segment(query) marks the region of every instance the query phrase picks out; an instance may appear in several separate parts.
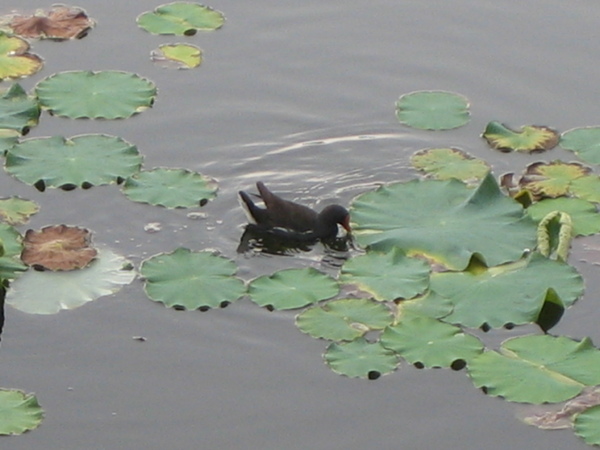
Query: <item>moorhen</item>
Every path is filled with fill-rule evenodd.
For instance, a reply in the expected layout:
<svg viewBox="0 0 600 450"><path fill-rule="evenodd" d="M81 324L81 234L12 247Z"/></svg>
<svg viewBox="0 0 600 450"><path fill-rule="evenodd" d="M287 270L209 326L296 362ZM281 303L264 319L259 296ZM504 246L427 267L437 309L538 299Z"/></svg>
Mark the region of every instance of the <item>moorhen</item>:
<svg viewBox="0 0 600 450"><path fill-rule="evenodd" d="M257 226L264 230L283 229L287 230L291 237L309 240L324 239L333 239L338 235L338 223L350 234L351 229L349 224L350 218L348 210L340 205L330 205L324 208L321 212L317 213L308 207L285 200L272 193L260 180L256 185L259 192L259 196L263 201L266 208L261 208L255 205L253 201L247 193L243 191L238 192L250 218L255 222Z"/></svg>

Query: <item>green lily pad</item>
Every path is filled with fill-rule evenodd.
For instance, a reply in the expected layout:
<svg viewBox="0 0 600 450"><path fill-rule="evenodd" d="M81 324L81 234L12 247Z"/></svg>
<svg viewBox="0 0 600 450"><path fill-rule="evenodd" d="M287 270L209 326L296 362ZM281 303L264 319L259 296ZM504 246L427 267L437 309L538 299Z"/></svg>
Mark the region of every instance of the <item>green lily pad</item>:
<svg viewBox="0 0 600 450"><path fill-rule="evenodd" d="M136 275L129 261L107 249L101 249L98 253L98 257L84 269L58 272L44 271L28 271L11 284L11 288L7 291L6 303L23 312L34 314L54 314L66 309L74 309L98 298L116 293L125 285L131 283Z"/></svg>
<svg viewBox="0 0 600 450"><path fill-rule="evenodd" d="M211 8L197 3L177 2L158 6L153 12L145 12L136 19L139 27L153 34L167 34L191 36L200 30L215 30L223 26L225 18L222 13Z"/></svg>
<svg viewBox="0 0 600 450"><path fill-rule="evenodd" d="M101 134L80 135L69 139L59 136L29 139L24 140L12 148L7 152L5 164L7 172L25 183L33 185L42 191L47 187L59 187L68 190L78 187L88 188L92 186L119 182L140 170L142 159L136 147L120 138Z"/></svg>
<svg viewBox="0 0 600 450"><path fill-rule="evenodd" d="M500 352L487 351L472 359L468 366L468 372L475 386L485 389L488 395L503 397L509 401L540 404L545 402L552 403L565 401L579 394L585 387L600 384L600 351L596 349L588 338L580 342L564 337L555 337L547 335L534 335L508 339L501 345Z"/></svg>
<svg viewBox="0 0 600 450"><path fill-rule="evenodd" d="M566 212L571 218L573 226L573 231L575 235L584 236L600 233L600 216L595 205L585 200L573 198L552 198L539 201L530 206L527 211L534 221L539 222L550 213L554 211Z"/></svg>
<svg viewBox="0 0 600 450"><path fill-rule="evenodd" d="M465 272L456 272L436 273L431 276L431 289L454 303L454 310L443 320L447 322L473 328L477 328L486 325L495 328L511 324L524 324L537 321L547 300L555 302L554 296L558 297L565 308L571 305L582 295L584 288L583 279L573 267L561 262L548 259L537 253L533 253L530 257L513 263L487 268L479 266L471 267Z"/></svg>
<svg viewBox="0 0 600 450"><path fill-rule="evenodd" d="M514 151L525 152L536 152L549 150L553 148L558 144L560 136L556 131L548 127L540 126L523 126L520 130L516 131L497 121L493 121L488 123L483 135L490 147L506 152Z"/></svg>
<svg viewBox="0 0 600 450"><path fill-rule="evenodd" d="M19 435L27 431L33 430L39 426L43 419L44 413L35 395L16 390L0 389L0 435Z"/></svg>
<svg viewBox="0 0 600 450"><path fill-rule="evenodd" d="M386 253L372 252L349 259L344 263L340 276L340 282L356 285L363 291L367 292L380 301L387 301L402 298L412 298L424 292L428 286L430 267L424 260L406 257L398 248L394 248Z"/></svg>
<svg viewBox="0 0 600 450"><path fill-rule="evenodd" d="M20 135L27 134L30 128L38 124L40 113L40 107L36 100L32 97L27 95L25 91L20 85L15 83L9 89L5 90L0 93L0 130L16 130Z"/></svg>
<svg viewBox="0 0 600 450"><path fill-rule="evenodd" d="M469 181L482 179L491 169L488 163L465 152L459 149L453 148L432 148L420 150L411 156L411 162L414 167L425 172L433 178L440 180L444 180L455 178L465 182Z"/></svg>
<svg viewBox="0 0 600 450"><path fill-rule="evenodd" d="M19 131L7 129L0 129L0 153L4 153L18 142L21 135Z"/></svg>
<svg viewBox="0 0 600 450"><path fill-rule="evenodd" d="M355 237L360 244L376 251L388 251L395 247L402 249L408 256L423 255L454 270L464 270L474 254L480 255L488 265L496 265L519 259L525 250L535 245L535 224L524 212L520 204L502 194L493 176L489 173L475 190L469 188L457 180L440 181L434 180L417 180L386 185L356 197L352 203L351 212Z"/></svg>
<svg viewBox="0 0 600 450"><path fill-rule="evenodd" d="M145 291L150 299L164 304L169 307L192 310L221 307L240 299L245 293L246 289L243 281L234 276L237 269L236 265L230 260L206 251L200 252L194 252L185 248L179 248L172 252L156 255L144 261L141 266L140 271L145 280Z"/></svg>
<svg viewBox="0 0 600 450"><path fill-rule="evenodd" d="M248 293L252 301L260 306L272 308L278 310L296 309L336 296L339 292L338 283L331 277L313 268L305 268L301 269L291 269L281 270L269 276L262 276L252 281L249 286Z"/></svg>
<svg viewBox="0 0 600 450"><path fill-rule="evenodd" d="M406 314L416 314L437 319L445 317L450 314L454 307L454 305L450 299L446 298L431 290L429 290L424 294L416 298L399 302L397 306L397 316L401 319Z"/></svg>
<svg viewBox="0 0 600 450"><path fill-rule="evenodd" d="M543 162L536 162L528 165L524 175L519 182L520 186L528 190L537 196L548 197L553 198L568 195L574 181L583 177L588 176L591 172L591 168L575 162L566 163L562 161L554 161L549 163Z"/></svg>
<svg viewBox="0 0 600 450"><path fill-rule="evenodd" d="M36 214L39 210L39 205L33 201L22 199L18 197L12 197L10 198L0 199L0 216L4 222L10 225L21 225L27 222L32 215Z"/></svg>
<svg viewBox="0 0 600 450"><path fill-rule="evenodd" d="M600 203L600 177L595 175L586 175L588 176L583 176L576 179L571 182L569 188L570 193L576 197L596 203Z"/></svg>
<svg viewBox="0 0 600 450"><path fill-rule="evenodd" d="M396 103L396 115L398 120L403 124L414 128L430 130L446 130L456 128L464 125L470 121L469 104L467 99L461 95L449 92L439 91L419 91L402 95Z"/></svg>
<svg viewBox="0 0 600 450"><path fill-rule="evenodd" d="M0 240L3 253L0 257L0 279L14 279L21 275L22 272L26 271L28 267L22 263L20 256L23 249L21 234L12 226L5 223L0 223Z"/></svg>
<svg viewBox="0 0 600 450"><path fill-rule="evenodd" d="M600 405L598 405L587 409L576 416L574 422L574 430L575 434L582 438L587 444L594 445L600 445Z"/></svg>
<svg viewBox="0 0 600 450"><path fill-rule="evenodd" d="M39 71L43 65L42 59L38 56L29 52L30 47L27 41L15 36L8 36L0 31L0 80L20 78L29 76Z"/></svg>
<svg viewBox="0 0 600 450"><path fill-rule="evenodd" d="M105 119L119 119L126 118L143 111L152 106L157 92L156 87L152 82L133 73L117 71L73 71L58 73L44 79L37 84L35 90L41 106L53 114L74 119L82 118Z"/></svg>
<svg viewBox="0 0 600 450"><path fill-rule="evenodd" d="M362 336L371 330L381 330L391 323L393 318L389 309L384 304L367 299L341 299L327 302L324 304L311 307L299 314L296 318L296 326L303 332L315 338L322 338L337 341L349 341Z"/></svg>
<svg viewBox="0 0 600 450"><path fill-rule="evenodd" d="M324 358L329 367L336 373L350 377L375 379L384 374L390 373L398 367L399 363L399 359L395 352L382 346L380 342L371 343L362 337L350 342L330 344L325 353Z"/></svg>
<svg viewBox="0 0 600 450"><path fill-rule="evenodd" d="M182 169L157 168L152 170L140 172L128 178L124 184L122 189L125 196L132 201L170 208L188 208L202 206L209 200L216 197L217 183L213 179L198 173Z"/></svg>
<svg viewBox="0 0 600 450"><path fill-rule="evenodd" d="M600 164L600 127L586 127L584 128L575 128L562 134L559 145L563 148L572 151L581 159L589 163L596 164Z"/></svg>
<svg viewBox="0 0 600 450"><path fill-rule="evenodd" d="M166 68L183 69L189 69L197 67L202 63L202 50L195 46L187 44L164 44L152 52L151 58L156 64Z"/></svg>
<svg viewBox="0 0 600 450"><path fill-rule="evenodd" d="M429 317L416 314L404 314L398 323L387 327L380 338L383 346L396 352L410 363L430 368L437 367L450 367L459 362L467 362L482 352L484 347L480 340L473 336L463 333L460 328Z"/></svg>

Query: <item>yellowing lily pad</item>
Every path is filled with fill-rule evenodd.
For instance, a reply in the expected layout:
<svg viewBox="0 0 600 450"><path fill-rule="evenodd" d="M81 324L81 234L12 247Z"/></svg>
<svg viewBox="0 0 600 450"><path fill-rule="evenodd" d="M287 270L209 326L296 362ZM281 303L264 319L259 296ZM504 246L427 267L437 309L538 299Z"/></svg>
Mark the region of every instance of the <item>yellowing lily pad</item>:
<svg viewBox="0 0 600 450"><path fill-rule="evenodd" d="M491 147L506 152L514 151L527 152L532 152L549 150L555 147L558 143L560 136L556 131L548 127L542 126L523 126L520 130L516 131L497 121L491 121L487 126L483 134L483 136Z"/></svg>
<svg viewBox="0 0 600 450"><path fill-rule="evenodd" d="M94 21L89 18L83 9L64 5L54 5L47 11L39 10L33 15L13 15L10 20L9 26L15 34L25 38L63 40L68 39L81 38L87 35L89 31L94 25Z"/></svg>
<svg viewBox="0 0 600 450"><path fill-rule="evenodd" d="M0 199L0 215L3 221L11 225L20 225L26 223L29 219L29 217L39 211L39 205L35 202L15 197Z"/></svg>
<svg viewBox="0 0 600 450"><path fill-rule="evenodd" d="M152 52L151 59L158 65L165 68L180 69L189 69L197 67L202 63L202 50L194 45L184 44L164 44Z"/></svg>
<svg viewBox="0 0 600 450"><path fill-rule="evenodd" d="M568 195L573 181L591 173L591 168L575 162L567 163L560 161L554 161L549 163L543 162L538 162L530 164L527 168L525 173L519 182L520 186L530 191L536 196L553 198Z"/></svg>
<svg viewBox="0 0 600 450"><path fill-rule="evenodd" d="M482 179L491 169L488 163L465 152L459 149L453 148L432 148L420 150L411 156L411 162L414 167L425 172L433 178L441 180L455 178L466 182L476 180Z"/></svg>
<svg viewBox="0 0 600 450"><path fill-rule="evenodd" d="M91 234L89 230L77 227L63 225L45 227L40 231L28 230L23 241L24 249L21 256L24 263L37 268L47 269L55 271L60 270L70 270L82 268L88 265L97 255L97 250L91 247Z"/></svg>
<svg viewBox="0 0 600 450"><path fill-rule="evenodd" d="M30 46L26 41L16 36L9 36L0 32L0 81L9 78L14 79L29 76L39 71L42 67L43 63L42 59L38 56L29 52Z"/></svg>

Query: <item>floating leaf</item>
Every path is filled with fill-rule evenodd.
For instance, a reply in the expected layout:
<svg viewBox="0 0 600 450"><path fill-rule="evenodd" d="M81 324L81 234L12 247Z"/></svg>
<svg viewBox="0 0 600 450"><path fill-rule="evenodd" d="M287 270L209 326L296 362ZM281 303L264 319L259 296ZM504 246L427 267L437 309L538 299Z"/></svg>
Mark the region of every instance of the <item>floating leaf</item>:
<svg viewBox="0 0 600 450"><path fill-rule="evenodd" d="M560 161L554 161L549 163L543 162L536 162L528 165L525 173L520 181L520 185L524 188L532 192L535 196L550 197L554 198L567 195L570 191L573 181L591 173L591 168L575 162L567 163Z"/></svg>
<svg viewBox="0 0 600 450"><path fill-rule="evenodd" d="M402 95L396 103L396 115L398 119L402 124L419 129L436 130L444 130L456 128L465 125L470 120L469 103L467 99L461 95L449 92L439 91L418 91L411 93Z"/></svg>
<svg viewBox="0 0 600 450"><path fill-rule="evenodd" d="M97 258L85 268L80 270L55 272L49 271L29 271L22 275L19 279L12 283L6 298L6 303L21 311L32 314L54 314L64 310L74 309L98 298L116 293L125 285L131 283L136 275L129 261L107 249L100 249Z"/></svg>
<svg viewBox="0 0 600 450"><path fill-rule="evenodd" d="M245 294L245 287L242 280L234 276L237 269L233 262L223 257L214 255L209 252L194 252L185 248L179 248L172 252L156 255L144 261L141 266L140 273L145 279L145 291L150 299L164 304L169 307L192 310L220 307L237 300Z"/></svg>
<svg viewBox="0 0 600 450"><path fill-rule="evenodd" d="M339 292L339 286L333 278L313 268L305 268L301 269L291 269L281 270L269 276L262 276L252 281L249 286L248 293L252 301L261 306L281 310L300 308L307 305L336 296Z"/></svg>
<svg viewBox="0 0 600 450"><path fill-rule="evenodd" d="M520 258L524 250L535 246L535 223L528 218L519 203L502 195L493 176L489 173L476 189L470 189L458 180L441 181L433 180L415 180L404 183L397 183L383 186L374 191L363 194L354 199L351 214L355 236L360 244L379 251L388 251L395 247L402 249L408 256L423 255L452 269L460 270L465 269L474 253L482 255L488 265L497 265Z"/></svg>
<svg viewBox="0 0 600 450"><path fill-rule="evenodd" d="M470 335L463 333L460 328L437 320L432 318L415 314L407 314L402 316L399 323L387 327L380 338L383 346L396 352L410 363L429 368L438 367L450 367L458 363L464 364L483 351L483 345L480 340Z"/></svg>
<svg viewBox="0 0 600 450"><path fill-rule="evenodd" d="M156 86L150 81L132 73L117 71L72 71L58 73L44 79L37 84L35 90L42 107L47 109L53 114L74 119L85 118L122 119L143 111L152 106L156 93Z"/></svg>
<svg viewBox="0 0 600 450"><path fill-rule="evenodd" d="M411 162L414 167L425 172L436 179L443 180L454 178L464 181L469 181L482 179L491 169L488 163L465 152L459 149L453 148L431 148L421 150L415 153L411 157Z"/></svg>
<svg viewBox="0 0 600 450"><path fill-rule="evenodd" d="M572 151L581 159L589 163L596 164L600 164L600 127L586 127L584 128L576 128L568 131L563 134L560 140L560 146L565 149Z"/></svg>
<svg viewBox="0 0 600 450"><path fill-rule="evenodd" d="M554 199L544 199L530 206L527 211L534 221L539 222L548 214L554 211L558 211L566 213L570 215L573 225L573 231L575 235L584 236L600 233L600 216L595 205L585 200L573 198L558 198Z"/></svg>
<svg viewBox="0 0 600 450"><path fill-rule="evenodd" d="M315 338L321 338L338 341L344 340L349 341L361 336L370 331L382 329L391 323L393 319L390 310L383 304L367 299L341 299L327 302L322 305L316 305L300 313L296 318L296 326L303 332Z"/></svg>
<svg viewBox="0 0 600 450"><path fill-rule="evenodd" d="M209 200L216 196L217 184L213 179L198 173L182 169L157 168L149 171L143 171L128 178L123 186L123 194L132 201L170 208L186 208L202 206Z"/></svg>
<svg viewBox="0 0 600 450"><path fill-rule="evenodd" d="M500 352L487 351L471 360L468 367L468 372L475 386L485 389L488 395L504 397L507 401L530 403L561 402L578 395L585 387L600 384L600 351L596 349L588 338L580 342L564 337L555 337L547 335L537 335L508 339L501 345Z"/></svg>
<svg viewBox="0 0 600 450"><path fill-rule="evenodd" d="M416 314L438 319L447 316L452 311L454 306L451 300L440 295L433 291L429 290L422 296L409 300L405 300L398 303L397 308L398 309L397 316L401 318L405 314Z"/></svg>
<svg viewBox="0 0 600 450"><path fill-rule="evenodd" d="M394 248L386 253L372 252L349 259L344 264L340 276L340 282L357 285L361 290L369 293L376 299L382 301L403 298L411 298L423 293L428 286L430 268L426 262L418 259L406 257L398 248Z"/></svg>
<svg viewBox="0 0 600 450"><path fill-rule="evenodd" d="M380 375L389 373L395 370L399 366L399 361L396 353L383 347L380 342L372 343L361 337L350 342L342 343L332 343L327 349L324 355L324 359L331 369L336 373L350 377L354 377L374 379L378 378Z"/></svg>
<svg viewBox="0 0 600 450"><path fill-rule="evenodd" d="M0 241L3 252L2 256L0 256L0 279L13 279L20 275L21 272L27 270L27 266L23 264L20 257L23 248L22 245L22 238L19 232L13 227L4 223L0 223Z"/></svg>
<svg viewBox="0 0 600 450"><path fill-rule="evenodd" d="M591 202L600 203L600 177L593 175L586 175L578 178L572 181L569 187L569 190L572 195Z"/></svg>
<svg viewBox="0 0 600 450"><path fill-rule="evenodd" d="M14 130L22 135L27 133L31 127L37 125L40 114L40 108L36 100L28 95L20 85L15 83L7 90L3 91L0 95L0 130Z"/></svg>
<svg viewBox="0 0 600 450"><path fill-rule="evenodd" d="M556 295L565 307L571 306L582 294L584 288L583 279L573 267L564 263L546 258L535 252L529 258L512 263L489 268L471 267L465 272L456 272L436 273L431 276L431 289L454 302L454 310L443 321L477 329L485 324L493 328L501 327L508 324L523 324L534 322L538 319L546 301L550 301L548 296Z"/></svg>
<svg viewBox="0 0 600 450"><path fill-rule="evenodd" d="M0 216L2 220L10 225L20 225L26 223L29 219L29 217L39 211L39 206L37 203L17 197L10 197L12 198L0 199Z"/></svg>
<svg viewBox="0 0 600 450"><path fill-rule="evenodd" d="M17 130L1 129L0 127L0 152L3 153L5 152L17 143L21 135Z"/></svg>
<svg viewBox="0 0 600 450"><path fill-rule="evenodd" d="M582 438L587 443L591 445L600 445L600 406L595 406L582 412L575 417L574 426L575 434Z"/></svg>
<svg viewBox="0 0 600 450"><path fill-rule="evenodd" d="M523 127L517 131L512 130L505 125L497 121L493 121L488 123L483 135L490 147L506 152L514 151L527 152L545 151L554 148L558 143L560 135L555 131L549 127L528 125Z"/></svg>
<svg viewBox="0 0 600 450"><path fill-rule="evenodd" d="M27 38L40 39L49 39L60 40L77 38L81 38L87 35L89 31L94 25L94 21L89 19L85 11L77 7L73 7L62 5L54 5L47 11L37 11L35 15L29 16L16 15L12 16L9 25L14 34Z"/></svg>
<svg viewBox="0 0 600 450"><path fill-rule="evenodd" d="M195 46L187 44L164 44L152 52L151 57L152 60L159 65L166 68L183 69L189 69L197 67L202 63L202 50Z"/></svg>
<svg viewBox="0 0 600 450"><path fill-rule="evenodd" d="M0 31L0 81L9 78L19 78L29 76L37 72L41 69L43 64L42 59L38 56L29 52L30 46L25 40L15 36L8 36Z"/></svg>
<svg viewBox="0 0 600 450"><path fill-rule="evenodd" d="M43 419L43 411L39 404L35 395L16 390L0 389L0 435L19 435L27 431L33 430L39 426Z"/></svg>
<svg viewBox="0 0 600 450"><path fill-rule="evenodd" d="M199 30L214 30L220 28L224 23L225 19L222 13L211 8L197 3L177 2L158 6L153 12L145 12L136 19L139 27L153 34L169 34L190 36L195 34Z"/></svg>
<svg viewBox="0 0 600 450"><path fill-rule="evenodd" d="M5 166L7 171L24 183L35 185L41 192L47 187L60 187L67 190L80 186L84 188L118 182L140 170L142 159L136 147L120 138L101 134L80 135L69 139L59 136L23 140L7 152Z"/></svg>
<svg viewBox="0 0 600 450"><path fill-rule="evenodd" d="M24 263L31 266L52 270L71 270L86 267L97 255L97 250L91 246L91 232L87 229L62 225L44 227L40 231L28 230L23 241L24 249L21 256Z"/></svg>

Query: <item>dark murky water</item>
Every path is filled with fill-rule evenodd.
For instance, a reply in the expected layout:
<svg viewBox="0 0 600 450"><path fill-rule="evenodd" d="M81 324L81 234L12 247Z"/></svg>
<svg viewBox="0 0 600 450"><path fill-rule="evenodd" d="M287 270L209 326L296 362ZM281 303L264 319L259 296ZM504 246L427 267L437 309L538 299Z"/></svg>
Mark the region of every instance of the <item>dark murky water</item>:
<svg viewBox="0 0 600 450"><path fill-rule="evenodd" d="M219 197L202 209L207 217L192 221L185 211L171 211L128 202L114 185L76 192L48 191L43 194L0 173L2 195L19 195L39 202L41 210L28 227L64 223L90 227L97 241L109 245L135 262L182 245L194 249L214 248L239 263L239 275L247 279L285 267L324 266L322 248L291 257L245 256L235 252L245 218L234 194L262 179L281 194L317 207L333 202L347 203L356 195L380 183L415 177L407 162L411 153L425 147L455 145L493 162L496 173L517 169L536 159L574 158L558 149L545 156L503 155L491 152L479 137L487 121L499 120L515 126L534 123L562 130L599 123L600 104L597 99L600 5L590 1L537 0L519 3L499 0L333 2L311 0L303 2L259 0L252 2L217 0L209 5L224 12L228 19L224 29L188 38L152 36L136 28L135 16L160 4L152 1L110 2L83 0L79 3L99 24L85 40L70 43L36 42L33 50L46 58L45 70L22 83L28 90L40 79L58 71L82 69L118 69L136 72L157 83L160 92L154 108L126 121L73 121L45 116L30 136L65 135L99 132L120 136L136 144L145 157L145 167L187 167L219 179ZM0 439L0 447L9 449L315 449L382 448L423 449L588 448L569 431L545 432L521 424L514 416L515 406L476 391L463 372L415 369L404 364L399 371L374 382L338 377L323 364L320 356L327 345L301 334L293 324L294 313L268 312L246 301L206 313L173 311L147 300L138 279L116 295L55 316L31 316L8 308L0 355L2 386L36 393L47 414L41 428L23 436ZM396 124L393 104L400 94L422 89L456 90L472 101L472 122L463 129L439 133L414 131ZM596 265L574 261L588 282L587 294L552 332L600 342L595 291ZM188 41L204 48L205 61L198 70L175 72L153 67L147 56L160 43ZM162 232L149 235L142 229L147 222L162 222ZM32 8L46 6L28 0L12 5ZM496 332L500 343L508 332ZM581 253L585 241L574 244ZM589 249L586 258L599 258Z"/></svg>

